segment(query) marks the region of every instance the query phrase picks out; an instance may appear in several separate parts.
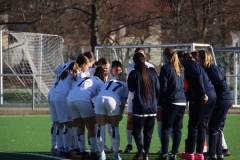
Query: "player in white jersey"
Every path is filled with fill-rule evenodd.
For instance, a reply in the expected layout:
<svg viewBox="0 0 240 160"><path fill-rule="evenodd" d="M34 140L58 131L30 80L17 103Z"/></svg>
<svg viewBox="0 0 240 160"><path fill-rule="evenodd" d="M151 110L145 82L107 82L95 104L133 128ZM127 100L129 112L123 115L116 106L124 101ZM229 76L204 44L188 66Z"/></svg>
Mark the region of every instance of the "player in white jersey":
<svg viewBox="0 0 240 160"><path fill-rule="evenodd" d="M132 122L133 116L132 109L133 103L132 105L132 100L134 97L134 92L130 92L130 90L128 95L127 112L127 119L126 132L126 136L128 144L127 145L125 151L124 149L124 153L129 153L132 149ZM132 64L130 64L127 69L127 75L129 75L129 74L133 69L134 71L134 65L135 67L134 63ZM145 57L145 52L143 48L136 48L135 52L133 53L142 53ZM147 62L145 62L146 67L148 68L152 67L153 68L155 67L151 64Z"/></svg>
<svg viewBox="0 0 240 160"><path fill-rule="evenodd" d="M104 58L100 58L96 63L97 67L101 67L106 71L104 72L108 72L110 65L108 61ZM97 68L89 68L87 72L87 76L93 76L95 72L95 69Z"/></svg>
<svg viewBox="0 0 240 160"><path fill-rule="evenodd" d="M95 151L96 145L95 127L94 112L94 107L91 100L98 94L99 90L106 80L107 79L107 75L105 73L104 69L101 67L97 67L94 76L86 77L80 80L73 88L69 93L68 98L68 106L69 106L72 117L75 121L80 131L82 127L86 127L81 125L81 121L83 120L88 130L88 137L90 148L90 153L91 151L89 158L92 159L99 159L99 157ZM77 133L78 139L78 141L80 149L80 151L82 147L80 141L82 141L84 137L83 136L82 137L80 132Z"/></svg>
<svg viewBox="0 0 240 160"><path fill-rule="evenodd" d="M107 81L101 88L100 92L95 100L95 112L98 125L99 126L97 134L97 142L99 151L101 155L100 159L105 160L106 156L104 150L104 145L103 138L105 134L106 128L105 129L106 125L107 122L105 117L107 114L110 121L112 131L111 140L112 143L114 156L113 157L114 160L121 160L121 158L118 154L119 152L120 140L119 129L118 124L119 126L119 121L121 120L128 94L128 89L126 83L121 81L112 79L112 80Z"/></svg>
<svg viewBox="0 0 240 160"><path fill-rule="evenodd" d="M60 148L60 151L64 153L60 156L64 158L71 158L70 151L71 134L72 124L72 120L67 104L67 96L74 83L76 83L78 79L82 78L83 74L88 68L89 61L88 61L87 57L80 55L77 60L69 64L68 66L66 65L56 78L51 89L50 104L52 108L53 113L52 114L52 121L55 122L59 122L58 128L57 131L57 141ZM65 130L63 133L63 126L62 124L66 125L65 126Z"/></svg>

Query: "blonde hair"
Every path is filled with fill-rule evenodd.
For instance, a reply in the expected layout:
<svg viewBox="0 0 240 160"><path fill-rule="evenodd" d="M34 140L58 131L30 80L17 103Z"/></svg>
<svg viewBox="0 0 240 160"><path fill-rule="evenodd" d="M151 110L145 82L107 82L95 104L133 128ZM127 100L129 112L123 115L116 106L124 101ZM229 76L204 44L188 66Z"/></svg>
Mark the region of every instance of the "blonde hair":
<svg viewBox="0 0 240 160"><path fill-rule="evenodd" d="M210 52L205 50L200 50L199 53L199 57L203 59L204 61L204 65L203 63L204 67L203 65L204 68L209 68L213 63L214 65L214 61L212 56Z"/></svg>
<svg viewBox="0 0 240 160"><path fill-rule="evenodd" d="M175 71L178 77L179 76L180 76L182 70L184 69L182 65L179 60L177 53L175 52L174 51L172 48L166 48L163 53L165 55L168 57L171 64L175 70Z"/></svg>

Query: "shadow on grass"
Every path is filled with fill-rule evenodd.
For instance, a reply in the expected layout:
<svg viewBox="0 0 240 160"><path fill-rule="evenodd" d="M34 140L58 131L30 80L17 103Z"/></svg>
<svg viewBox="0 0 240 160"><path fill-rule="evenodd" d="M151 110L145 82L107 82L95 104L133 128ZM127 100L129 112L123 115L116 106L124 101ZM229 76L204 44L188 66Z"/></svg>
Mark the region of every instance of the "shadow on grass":
<svg viewBox="0 0 240 160"><path fill-rule="evenodd" d="M3 160L59 160L63 159L55 156L52 156L48 153L50 152L30 152L26 153L22 152L0 152L0 159ZM129 160L133 159L133 158L135 154L134 152L132 153L125 154L125 153L120 154L121 157L125 160ZM155 159L158 155L159 154L154 153L150 153L149 155L149 159ZM113 154L109 153L111 154L107 154L107 157L112 158Z"/></svg>

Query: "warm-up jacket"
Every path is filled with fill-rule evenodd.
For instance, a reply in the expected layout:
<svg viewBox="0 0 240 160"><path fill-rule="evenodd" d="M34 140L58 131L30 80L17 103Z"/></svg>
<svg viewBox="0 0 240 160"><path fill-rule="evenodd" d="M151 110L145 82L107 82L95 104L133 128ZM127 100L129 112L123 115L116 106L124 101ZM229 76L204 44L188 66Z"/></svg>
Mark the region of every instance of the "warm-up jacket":
<svg viewBox="0 0 240 160"><path fill-rule="evenodd" d="M216 93L217 97L217 101L220 100L232 100L233 98L231 91L226 81L226 77L224 73L220 69L220 68L213 64L208 68L205 69L206 72L209 78L214 86Z"/></svg>
<svg viewBox="0 0 240 160"><path fill-rule="evenodd" d="M160 106L164 104L173 103L185 103L186 101L184 87L184 71L181 72L180 76L177 75L174 68L171 64L172 63L168 63L161 67L161 68L159 80L160 82L160 91L159 104Z"/></svg>
<svg viewBox="0 0 240 160"><path fill-rule="evenodd" d="M208 91L212 91L211 90L215 92L214 87L211 82L208 76L202 67L194 61L189 59L187 59L182 61L182 65L184 66L185 72L185 77L187 82L189 86L188 91L187 90L188 94L186 95L191 95L190 101L191 100L195 100L191 98L197 98L198 100L200 96L201 97L205 94L206 94L207 89ZM189 100L189 97L188 98Z"/></svg>
<svg viewBox="0 0 240 160"><path fill-rule="evenodd" d="M157 112L157 98L159 94L160 90L160 86L157 74L154 68L148 68L149 77L151 82L151 92L150 99L147 101L141 93L142 83L142 79L141 74L137 69L131 71L128 78L128 87L129 91L134 92L133 105L133 114L137 114L141 115L148 114L156 114Z"/></svg>

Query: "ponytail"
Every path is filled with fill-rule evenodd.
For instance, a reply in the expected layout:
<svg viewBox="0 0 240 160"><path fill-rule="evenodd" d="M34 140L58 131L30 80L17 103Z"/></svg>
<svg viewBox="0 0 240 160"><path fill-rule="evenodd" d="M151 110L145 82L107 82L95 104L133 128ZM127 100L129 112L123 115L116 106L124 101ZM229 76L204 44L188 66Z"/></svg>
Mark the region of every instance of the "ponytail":
<svg viewBox="0 0 240 160"><path fill-rule="evenodd" d="M143 54L138 52L139 53L135 53L133 57L133 60L135 64L135 70L138 70L140 72L142 79L141 88L140 93L143 94L143 95L147 101L150 99L151 89L151 83L147 68L146 67L145 62L145 58Z"/></svg>
<svg viewBox="0 0 240 160"><path fill-rule="evenodd" d="M164 55L168 57L170 62L174 69L177 75L178 76L182 75L181 74L182 69L183 71L183 67L179 60L178 55L172 48L166 48L163 53Z"/></svg>

